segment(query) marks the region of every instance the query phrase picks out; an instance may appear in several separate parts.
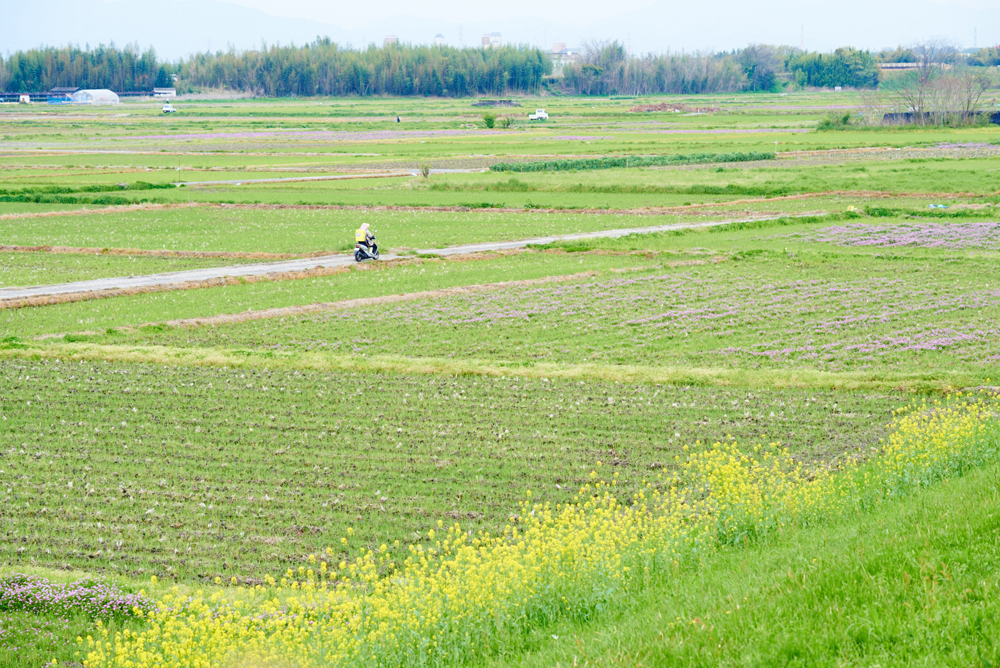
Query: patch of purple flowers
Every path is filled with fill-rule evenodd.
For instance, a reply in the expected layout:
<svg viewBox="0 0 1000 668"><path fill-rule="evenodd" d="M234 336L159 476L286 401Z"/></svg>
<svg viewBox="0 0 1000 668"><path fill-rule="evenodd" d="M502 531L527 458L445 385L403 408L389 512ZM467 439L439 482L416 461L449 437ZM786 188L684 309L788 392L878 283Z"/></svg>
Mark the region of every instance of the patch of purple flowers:
<svg viewBox="0 0 1000 668"><path fill-rule="evenodd" d="M37 576L14 573L0 577L0 612L10 612L23 611L37 613L63 615L85 615L97 619L120 618L133 615L135 607L149 612L155 607L152 600L139 594L127 593L111 584L87 579L67 584L59 584Z"/></svg>
<svg viewBox="0 0 1000 668"><path fill-rule="evenodd" d="M938 149L964 149L971 150L994 149L1000 148L1000 147L994 144L979 142L944 142L933 145L933 148Z"/></svg>
<svg viewBox="0 0 1000 668"><path fill-rule="evenodd" d="M897 223L875 224L857 223L827 227L814 232L775 236L770 238L784 238L811 243L829 243L845 246L914 247L956 249L980 248L993 249L1000 248L1000 222L973 222L951 223L923 222L919 223Z"/></svg>

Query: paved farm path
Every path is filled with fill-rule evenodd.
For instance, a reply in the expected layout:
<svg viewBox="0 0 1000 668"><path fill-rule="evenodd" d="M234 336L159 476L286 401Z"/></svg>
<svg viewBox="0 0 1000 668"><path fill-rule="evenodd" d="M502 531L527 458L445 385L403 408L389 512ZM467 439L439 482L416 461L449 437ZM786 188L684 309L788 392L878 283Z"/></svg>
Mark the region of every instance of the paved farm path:
<svg viewBox="0 0 1000 668"><path fill-rule="evenodd" d="M68 283L27 287L0 288L0 301L45 296L177 285L229 277L258 276L282 272L295 272L321 267L349 266L355 264L353 254L344 253L320 257L200 269L156 274L88 280ZM417 253L444 256L523 248L529 245L549 244L554 242L600 238L615 238L630 235L723 225L731 223L778 219L777 215L763 218L744 218L651 226L549 236L515 241L499 241L460 245L446 248L418 250ZM384 252L380 257L386 261L406 257Z"/></svg>

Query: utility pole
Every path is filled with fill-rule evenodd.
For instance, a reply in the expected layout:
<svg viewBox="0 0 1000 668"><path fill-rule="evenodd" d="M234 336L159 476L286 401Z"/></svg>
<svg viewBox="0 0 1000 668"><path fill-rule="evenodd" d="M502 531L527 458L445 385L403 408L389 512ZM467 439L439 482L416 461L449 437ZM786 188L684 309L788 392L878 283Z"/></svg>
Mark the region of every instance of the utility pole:
<svg viewBox="0 0 1000 668"><path fill-rule="evenodd" d="M460 48L464 48L463 29L462 24L460 24L459 29L459 36Z"/></svg>
<svg viewBox="0 0 1000 668"><path fill-rule="evenodd" d="M804 40L804 24L800 24L800 48L803 52L805 51Z"/></svg>

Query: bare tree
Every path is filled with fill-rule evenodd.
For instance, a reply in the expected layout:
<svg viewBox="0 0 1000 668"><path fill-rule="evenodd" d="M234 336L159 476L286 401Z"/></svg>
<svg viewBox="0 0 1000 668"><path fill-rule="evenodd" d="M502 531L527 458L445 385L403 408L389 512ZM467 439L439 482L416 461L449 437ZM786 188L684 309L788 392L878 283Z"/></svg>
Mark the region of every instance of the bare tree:
<svg viewBox="0 0 1000 668"><path fill-rule="evenodd" d="M883 124L886 106L886 101L884 93L878 89L859 89L859 95L861 103L860 108L864 121L864 125L879 125Z"/></svg>
<svg viewBox="0 0 1000 668"><path fill-rule="evenodd" d="M995 79L991 68L975 68L963 65L954 69L953 79L955 110L960 113L962 122L973 122L983 111L985 95L995 86Z"/></svg>
<svg viewBox="0 0 1000 668"><path fill-rule="evenodd" d="M917 44L910 49L916 58L917 70L904 73L887 82L884 88L895 100L903 113L909 113L911 121L917 124L942 123L949 112L950 85L941 81L943 69L956 61L957 48L950 43L938 41L930 41Z"/></svg>

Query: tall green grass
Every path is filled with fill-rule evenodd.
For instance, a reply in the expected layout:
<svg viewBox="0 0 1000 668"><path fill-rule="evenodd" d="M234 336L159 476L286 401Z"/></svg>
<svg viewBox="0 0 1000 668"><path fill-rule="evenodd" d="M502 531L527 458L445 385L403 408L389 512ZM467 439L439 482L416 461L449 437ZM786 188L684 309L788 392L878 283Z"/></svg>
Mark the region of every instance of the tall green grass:
<svg viewBox="0 0 1000 668"><path fill-rule="evenodd" d="M606 169L622 167L636 167L723 162L741 162L771 160L776 157L776 153L753 152L737 153L709 153L685 155L653 155L641 156L605 157L508 163L498 163L491 166L491 171L500 172L526 172L549 171L586 170Z"/></svg>

